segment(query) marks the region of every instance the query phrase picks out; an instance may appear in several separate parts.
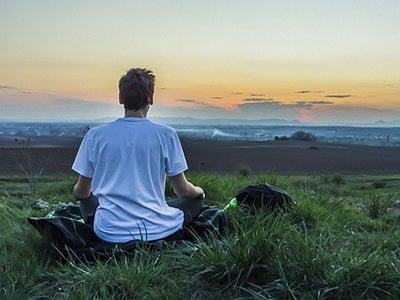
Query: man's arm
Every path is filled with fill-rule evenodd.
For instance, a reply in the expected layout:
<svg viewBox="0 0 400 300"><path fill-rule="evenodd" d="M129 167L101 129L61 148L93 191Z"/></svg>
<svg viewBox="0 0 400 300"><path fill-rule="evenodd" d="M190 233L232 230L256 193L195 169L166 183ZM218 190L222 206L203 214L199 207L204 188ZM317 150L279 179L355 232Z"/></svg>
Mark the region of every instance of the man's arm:
<svg viewBox="0 0 400 300"><path fill-rule="evenodd" d="M85 199L89 197L91 192L91 188L92 178L87 177L80 175L77 182L74 187L73 190L73 194L79 199Z"/></svg>
<svg viewBox="0 0 400 300"><path fill-rule="evenodd" d="M187 180L183 172L179 174L178 175L169 177L170 181L171 184L175 193L178 197L187 198L199 198L203 199L206 197L202 188L194 185Z"/></svg>

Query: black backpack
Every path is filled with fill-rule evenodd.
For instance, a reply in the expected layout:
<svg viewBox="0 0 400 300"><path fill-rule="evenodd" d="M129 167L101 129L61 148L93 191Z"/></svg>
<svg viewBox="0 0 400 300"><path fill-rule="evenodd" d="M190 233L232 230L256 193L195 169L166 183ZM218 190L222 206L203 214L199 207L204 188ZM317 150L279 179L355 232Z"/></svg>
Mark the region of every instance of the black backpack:
<svg viewBox="0 0 400 300"><path fill-rule="evenodd" d="M212 233L216 237L220 237L223 235L228 224L224 211L213 206L207 206L202 211L194 220L189 226L188 230L190 233L186 235L188 240L195 240L200 237L201 238L208 238Z"/></svg>
<svg viewBox="0 0 400 300"><path fill-rule="evenodd" d="M281 189L275 186L267 184L259 184L257 185L250 185L244 188L238 192L236 196L237 202L239 206L247 206L251 208L269 210L286 210L295 204L295 202L288 193Z"/></svg>

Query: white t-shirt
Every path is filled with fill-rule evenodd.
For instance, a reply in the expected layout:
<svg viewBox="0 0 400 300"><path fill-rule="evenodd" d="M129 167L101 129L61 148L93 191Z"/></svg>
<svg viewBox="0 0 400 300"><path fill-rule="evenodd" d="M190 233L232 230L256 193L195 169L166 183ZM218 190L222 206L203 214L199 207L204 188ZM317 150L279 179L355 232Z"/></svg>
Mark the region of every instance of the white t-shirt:
<svg viewBox="0 0 400 300"><path fill-rule="evenodd" d="M72 167L72 169L81 175L92 179L92 192L94 196L98 197L99 203L95 216L94 225L94 231L101 239L111 242L121 243L133 240L146 240L150 241L163 238L182 228L183 222L183 212L179 209L168 206L164 197L166 176L176 176L187 169L187 163L178 136L173 128L153 122L148 119L136 118L120 118L113 122L92 128L84 137Z"/></svg>

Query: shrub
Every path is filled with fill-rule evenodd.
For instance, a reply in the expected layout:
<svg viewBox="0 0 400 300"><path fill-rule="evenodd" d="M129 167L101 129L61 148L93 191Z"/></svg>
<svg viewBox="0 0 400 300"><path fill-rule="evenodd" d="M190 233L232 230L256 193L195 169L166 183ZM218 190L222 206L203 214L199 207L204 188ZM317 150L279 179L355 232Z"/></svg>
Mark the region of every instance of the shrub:
<svg viewBox="0 0 400 300"><path fill-rule="evenodd" d="M289 137L285 136L275 136L274 139L276 140L285 141L291 139Z"/></svg>
<svg viewBox="0 0 400 300"><path fill-rule="evenodd" d="M385 187L386 186L386 182L382 180L377 180L379 181L374 181L372 184L372 186L376 189L380 189Z"/></svg>
<svg viewBox="0 0 400 300"><path fill-rule="evenodd" d="M330 176L328 175L321 175L320 178L320 182L323 184L329 184L330 180Z"/></svg>
<svg viewBox="0 0 400 300"><path fill-rule="evenodd" d="M247 177L251 175L251 170L249 166L242 164L238 166L238 174L244 177Z"/></svg>
<svg viewBox="0 0 400 300"><path fill-rule="evenodd" d="M315 135L312 134L307 132L302 131L298 131L291 135L290 139L294 140L307 141L316 141L316 139Z"/></svg>
<svg viewBox="0 0 400 300"><path fill-rule="evenodd" d="M333 174L332 181L332 182L336 184L338 186L345 183L345 181L344 177L340 174L335 174L334 176Z"/></svg>
<svg viewBox="0 0 400 300"><path fill-rule="evenodd" d="M374 193L373 193L369 195L369 199L366 204L366 206L369 216L373 219L375 219L381 216L387 212L394 203L394 194L392 194L385 196Z"/></svg>

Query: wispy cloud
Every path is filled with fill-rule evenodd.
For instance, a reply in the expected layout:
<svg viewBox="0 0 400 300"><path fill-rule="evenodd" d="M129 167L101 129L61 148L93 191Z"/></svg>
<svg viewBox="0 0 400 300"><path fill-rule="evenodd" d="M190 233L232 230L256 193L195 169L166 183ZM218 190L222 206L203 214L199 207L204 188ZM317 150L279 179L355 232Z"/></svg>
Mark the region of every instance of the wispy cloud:
<svg viewBox="0 0 400 300"><path fill-rule="evenodd" d="M312 104L308 102L304 101L298 101L294 104L286 104L280 101L272 99L255 98L247 99L242 99L247 102L236 105L241 111L251 111L255 113L257 112L270 111L272 107L274 111L275 110L286 110L307 109L312 109Z"/></svg>
<svg viewBox="0 0 400 300"><path fill-rule="evenodd" d="M85 100L73 98L54 98L49 100L49 104L52 105L59 107L70 107L87 106L102 105L99 103L97 103Z"/></svg>
<svg viewBox="0 0 400 300"><path fill-rule="evenodd" d="M249 95L252 97L261 97L265 95L266 94L261 94L253 93Z"/></svg>
<svg viewBox="0 0 400 300"><path fill-rule="evenodd" d="M193 99L176 99L176 101L186 103L193 103L201 105L204 105L205 104L204 101Z"/></svg>
<svg viewBox="0 0 400 300"><path fill-rule="evenodd" d="M326 105L333 104L335 103L331 101L319 100L314 100L310 101L298 101L297 103L311 104L314 105Z"/></svg>
<svg viewBox="0 0 400 300"><path fill-rule="evenodd" d="M309 103L304 101L297 101L296 104L284 104L282 105L286 108L295 109L312 109L313 105Z"/></svg>
<svg viewBox="0 0 400 300"><path fill-rule="evenodd" d="M245 93L241 92L234 92L230 94L234 95L242 95Z"/></svg>
<svg viewBox="0 0 400 300"><path fill-rule="evenodd" d="M4 85L0 85L0 89L14 90L18 89L16 87Z"/></svg>
<svg viewBox="0 0 400 300"><path fill-rule="evenodd" d="M51 94L47 92L36 91L32 90L28 90L21 88L13 86L4 85L0 85L0 90L7 90L15 94L26 95L45 95L49 96Z"/></svg>
<svg viewBox="0 0 400 300"><path fill-rule="evenodd" d="M276 101L272 98L261 98L251 97L253 98L248 98L242 99L243 101L248 102L266 102L270 103L273 102L277 103L281 103L280 101Z"/></svg>
<svg viewBox="0 0 400 300"><path fill-rule="evenodd" d="M220 96L213 96L209 98L219 100L224 98Z"/></svg>
<svg viewBox="0 0 400 300"><path fill-rule="evenodd" d="M330 95L327 95L324 97L329 98L346 98L353 97L352 95L344 94L345 95L339 94L334 94Z"/></svg>
<svg viewBox="0 0 400 300"><path fill-rule="evenodd" d="M294 92L300 94L315 93L321 93L324 91L319 91L305 90L302 90Z"/></svg>
<svg viewBox="0 0 400 300"><path fill-rule="evenodd" d="M49 96L52 94L43 92L27 91L20 91L17 93L24 95L45 95Z"/></svg>
<svg viewBox="0 0 400 300"><path fill-rule="evenodd" d="M333 104L335 103L331 101L319 100L315 100L308 102L311 104L325 105L329 104Z"/></svg>
<svg viewBox="0 0 400 300"><path fill-rule="evenodd" d="M217 106L212 105L204 101L195 99L176 99L176 101L184 103L187 103L194 104L200 107L205 108L215 109L220 110L221 108Z"/></svg>

